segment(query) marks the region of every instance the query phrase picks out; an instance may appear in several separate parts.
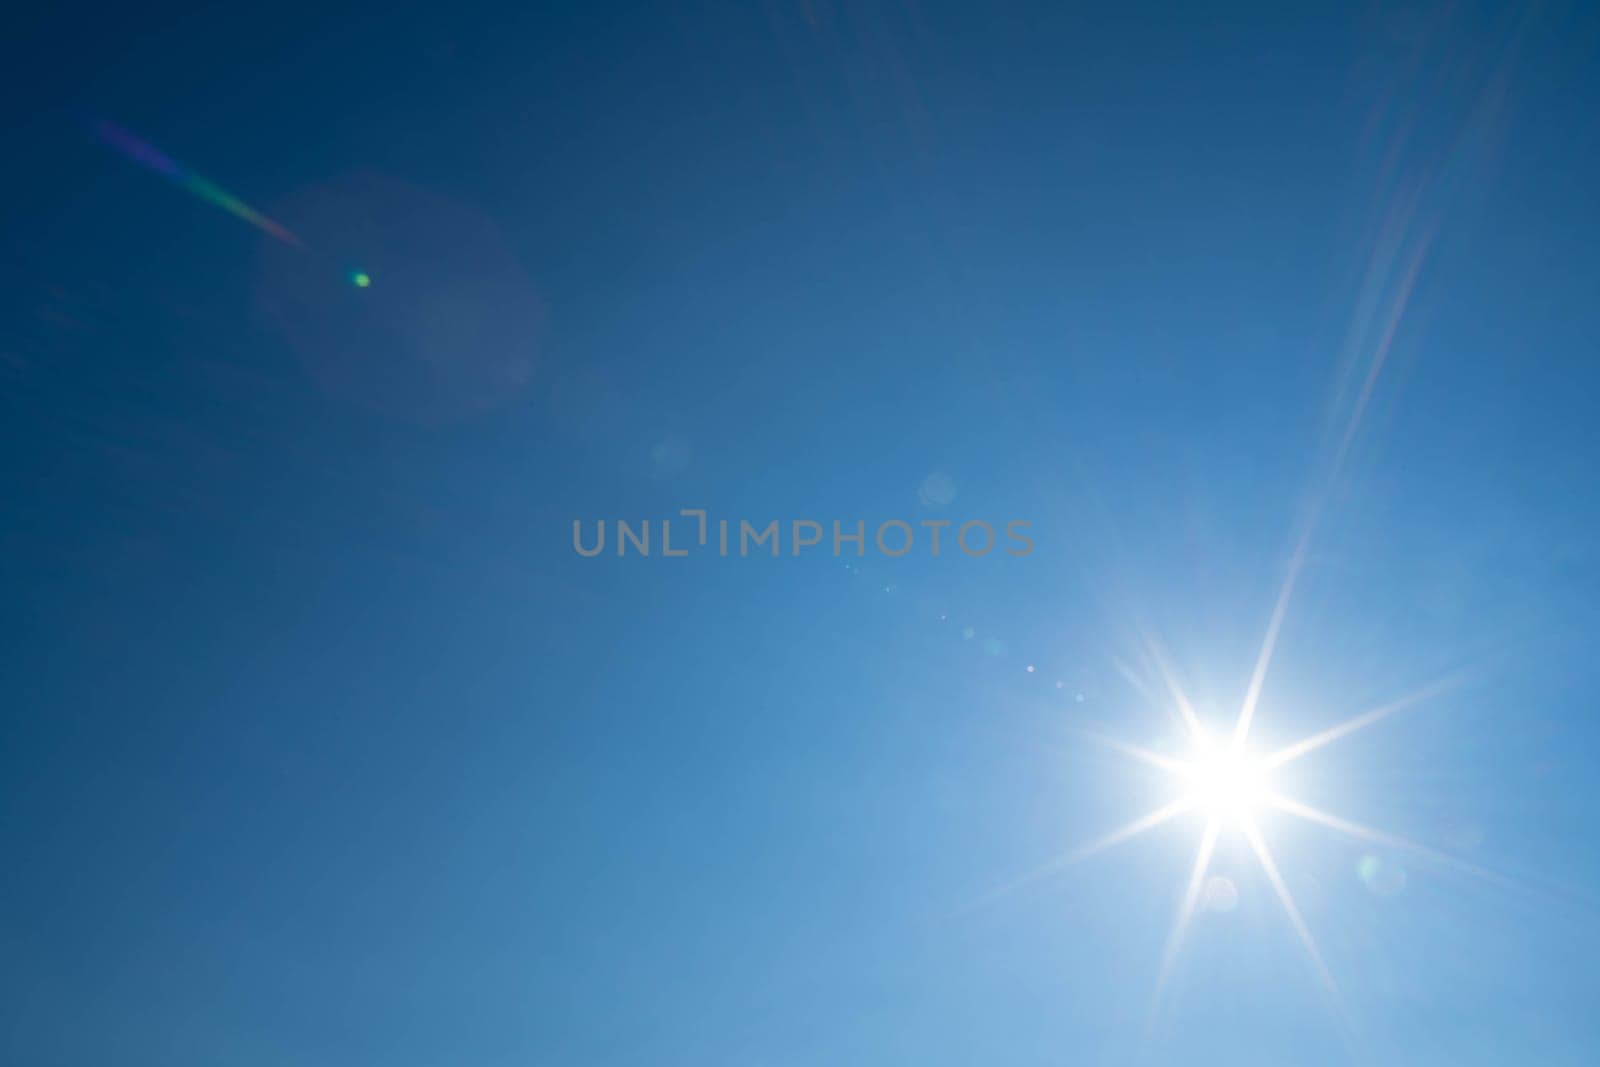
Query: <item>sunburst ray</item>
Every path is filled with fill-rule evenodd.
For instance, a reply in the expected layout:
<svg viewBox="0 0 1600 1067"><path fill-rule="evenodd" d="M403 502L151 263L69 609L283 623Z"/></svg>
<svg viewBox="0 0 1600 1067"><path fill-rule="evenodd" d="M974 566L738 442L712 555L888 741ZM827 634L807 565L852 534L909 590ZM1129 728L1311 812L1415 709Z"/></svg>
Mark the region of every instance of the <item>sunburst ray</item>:
<svg viewBox="0 0 1600 1067"><path fill-rule="evenodd" d="M1352 838L1395 850L1474 877L1504 889L1522 893L1534 892L1532 888L1506 876L1407 838L1349 820L1281 795L1274 794L1267 797L1267 802L1279 810L1342 833Z"/></svg>
<svg viewBox="0 0 1600 1067"><path fill-rule="evenodd" d="M1142 634L1146 654L1156 669L1171 698L1176 709L1191 738L1198 741L1205 737L1205 731L1192 704L1184 692L1166 656L1152 635L1146 632Z"/></svg>
<svg viewBox="0 0 1600 1067"><path fill-rule="evenodd" d="M1462 680L1461 675L1452 675L1438 680L1410 694L1352 717L1332 727L1287 746L1265 757L1262 762L1264 767L1269 769L1295 760L1332 742L1376 723L1398 712L1406 710L1459 686Z"/></svg>
<svg viewBox="0 0 1600 1067"><path fill-rule="evenodd" d="M1347 1017L1339 988L1282 876L1267 844L1253 820L1245 820L1241 825L1242 830L1286 913L1293 928L1332 1004L1343 1022Z"/></svg>
<svg viewBox="0 0 1600 1067"><path fill-rule="evenodd" d="M1199 845L1186 889L1164 947L1151 1007L1152 1017L1159 1007L1187 933L1188 927L1194 915L1221 829L1220 820L1211 817L1208 821Z"/></svg>
<svg viewBox="0 0 1600 1067"><path fill-rule="evenodd" d="M1024 886L1132 839L1180 816L1192 809L1194 805L1190 798L1183 797L1159 808L1073 850L986 893L972 904L971 908L979 908Z"/></svg>
<svg viewBox="0 0 1600 1067"><path fill-rule="evenodd" d="M1150 766L1176 774L1186 774L1189 767L1182 761L1140 746L1131 744L1089 730L1073 729L1072 733Z"/></svg>
<svg viewBox="0 0 1600 1067"><path fill-rule="evenodd" d="M1234 729L1233 744L1235 748L1242 748L1246 741L1289 603L1304 565L1315 521L1314 517L1308 520L1292 554L1288 570L1276 600Z"/></svg>

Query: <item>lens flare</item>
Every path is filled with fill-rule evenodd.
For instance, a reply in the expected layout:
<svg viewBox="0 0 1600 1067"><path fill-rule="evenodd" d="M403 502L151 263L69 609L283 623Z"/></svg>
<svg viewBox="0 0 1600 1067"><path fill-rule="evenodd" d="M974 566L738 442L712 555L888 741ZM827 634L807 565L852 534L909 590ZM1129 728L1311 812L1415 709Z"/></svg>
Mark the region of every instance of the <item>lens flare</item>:
<svg viewBox="0 0 1600 1067"><path fill-rule="evenodd" d="M277 240L294 247L303 247L299 237L281 224L262 214L207 179L189 170L155 147L128 130L108 121L97 120L90 123L90 128L95 137L130 160L164 177L203 201L224 210Z"/></svg>

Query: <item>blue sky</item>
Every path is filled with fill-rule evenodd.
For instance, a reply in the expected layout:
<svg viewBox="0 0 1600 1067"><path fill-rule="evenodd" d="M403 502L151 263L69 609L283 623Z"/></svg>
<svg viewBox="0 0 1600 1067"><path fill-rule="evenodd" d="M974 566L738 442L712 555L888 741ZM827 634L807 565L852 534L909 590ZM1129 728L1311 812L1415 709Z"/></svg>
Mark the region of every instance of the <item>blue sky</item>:
<svg viewBox="0 0 1600 1067"><path fill-rule="evenodd" d="M767 0L740 5L221 10L28 16L6 103L5 335L0 340L0 661L5 727L0 763L0 1051L7 1062L46 1065L816 1064L1581 1065L1600 1059L1600 854L1595 693L1597 217L1600 17L1581 5L1061 6ZM1192 908L1185 895L1209 807L1089 856L1074 851L1173 799L1181 783L1104 740L1179 759L1192 746L1169 681L1211 733L1226 737L1265 659L1250 741L1264 753L1419 692L1418 701L1284 766L1274 784L1366 838L1254 803L1250 812L1322 965L1317 965L1243 828L1224 818ZM1032 522L1033 553L766 557L578 557L572 521L664 520L685 507L733 520Z"/></svg>

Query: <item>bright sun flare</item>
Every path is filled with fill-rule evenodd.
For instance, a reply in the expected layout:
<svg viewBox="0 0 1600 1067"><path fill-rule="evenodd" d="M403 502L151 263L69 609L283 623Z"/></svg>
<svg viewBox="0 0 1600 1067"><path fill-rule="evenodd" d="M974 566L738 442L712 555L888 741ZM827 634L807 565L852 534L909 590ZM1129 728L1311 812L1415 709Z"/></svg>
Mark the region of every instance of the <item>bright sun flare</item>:
<svg viewBox="0 0 1600 1067"><path fill-rule="evenodd" d="M1194 806L1225 826L1233 828L1252 822L1269 800L1266 769L1259 758L1245 750L1208 741L1183 768L1181 774L1192 786L1190 798Z"/></svg>
<svg viewBox="0 0 1600 1067"><path fill-rule="evenodd" d="M1174 711L1193 747L1185 760L1098 734L1079 733L1167 774L1174 787L1171 801L1062 856L1050 864L995 891L1001 893L1031 879L1102 852L1193 812L1203 816L1203 825L1185 887L1168 937L1156 983L1156 1003L1160 1000L1202 899L1220 837L1225 832L1245 839L1332 1007L1343 1018L1342 997L1261 830L1262 815L1285 813L1364 842L1403 851L1435 863L1479 876L1494 877L1485 871L1407 839L1342 818L1287 796L1272 779L1283 766L1456 686L1460 678L1445 678L1399 699L1363 712L1309 737L1264 754L1253 751L1247 742L1272 641L1270 633L1248 692L1229 736L1216 739L1205 729L1164 659L1152 647L1151 658L1164 682Z"/></svg>

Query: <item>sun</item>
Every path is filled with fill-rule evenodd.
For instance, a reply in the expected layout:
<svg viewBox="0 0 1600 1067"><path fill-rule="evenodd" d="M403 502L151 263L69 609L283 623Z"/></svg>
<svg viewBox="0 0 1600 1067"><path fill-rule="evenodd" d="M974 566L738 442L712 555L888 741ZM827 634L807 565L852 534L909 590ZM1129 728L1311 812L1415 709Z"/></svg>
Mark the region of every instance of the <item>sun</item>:
<svg viewBox="0 0 1600 1067"><path fill-rule="evenodd" d="M1194 812L1203 817L1203 827L1157 975L1155 1001L1159 1002L1178 958L1188 930L1201 906L1204 889L1223 832L1243 839L1259 865L1331 1006L1342 1019L1344 1010L1338 987L1288 886L1261 828L1266 815L1287 814L1358 840L1409 853L1449 867L1487 876L1486 872L1416 842L1345 819L1292 798L1276 779L1282 768L1334 742L1456 687L1462 677L1447 677L1286 746L1262 754L1249 747L1248 738L1272 641L1270 636L1232 730L1223 738L1208 732L1163 657L1151 646L1151 659L1167 688L1168 703L1192 745L1185 759L1088 731L1074 731L1164 773L1172 788L1169 802L1057 858L1051 863L997 889L991 896L1105 851Z"/></svg>
<svg viewBox="0 0 1600 1067"><path fill-rule="evenodd" d="M1237 828L1254 822L1259 812L1270 803L1268 772L1262 760L1253 753L1236 746L1217 744L1207 738L1201 743L1193 757L1183 765L1179 773L1191 788L1187 799L1193 806L1224 827Z"/></svg>

